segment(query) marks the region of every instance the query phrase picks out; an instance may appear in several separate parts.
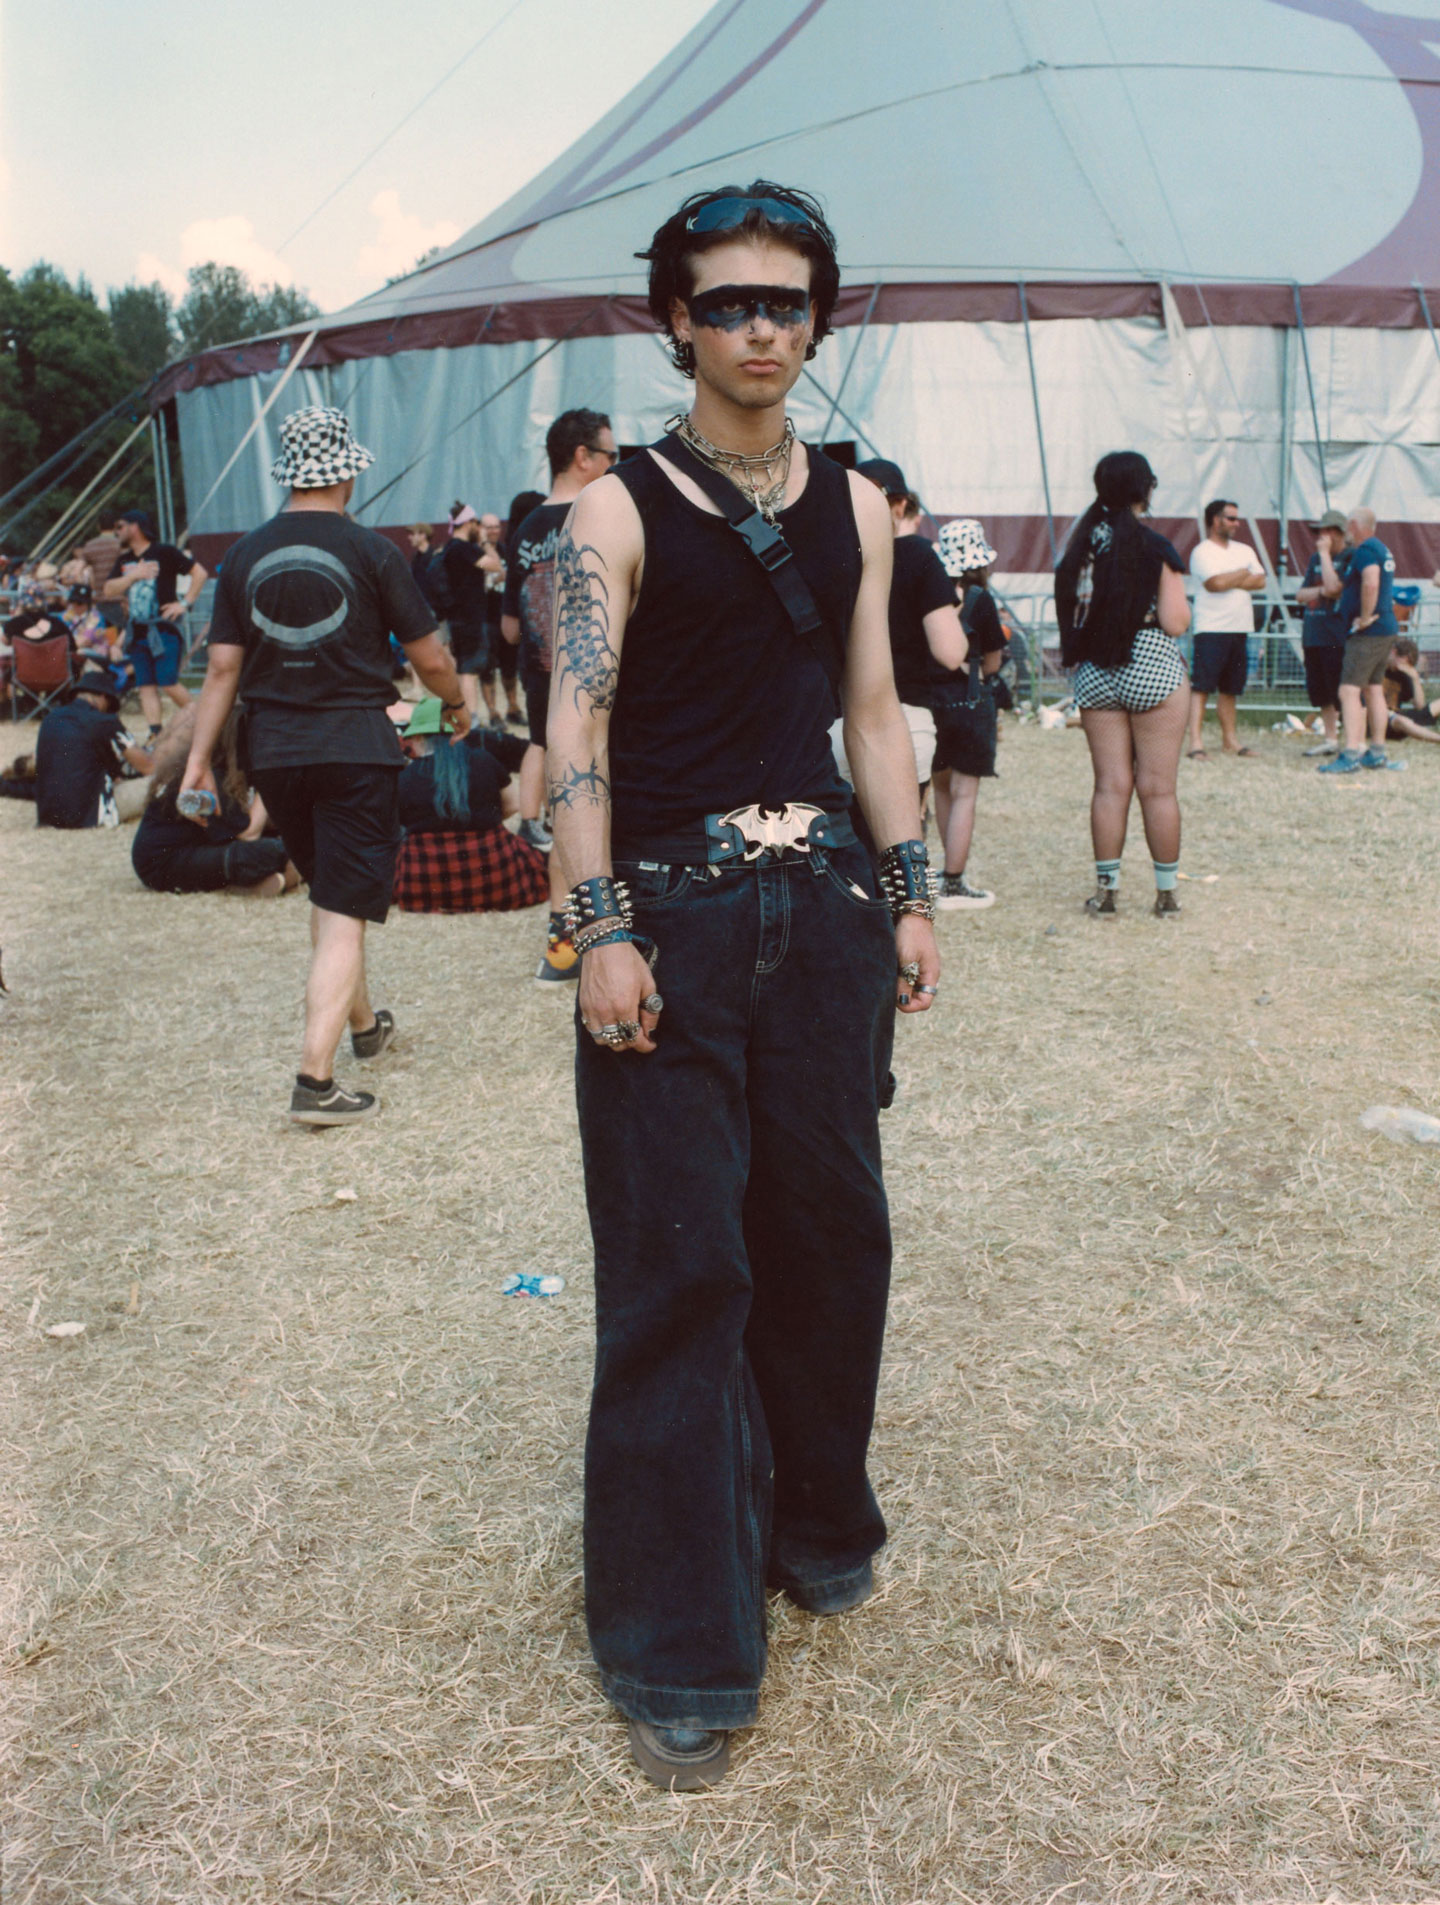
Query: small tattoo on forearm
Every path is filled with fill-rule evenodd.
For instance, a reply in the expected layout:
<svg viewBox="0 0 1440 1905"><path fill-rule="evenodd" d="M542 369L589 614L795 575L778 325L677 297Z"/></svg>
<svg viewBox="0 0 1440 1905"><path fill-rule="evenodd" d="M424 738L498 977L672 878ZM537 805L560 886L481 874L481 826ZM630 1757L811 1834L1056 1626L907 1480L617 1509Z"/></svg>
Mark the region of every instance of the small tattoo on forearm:
<svg viewBox="0 0 1440 1905"><path fill-rule="evenodd" d="M562 777L549 780L548 797L552 809L564 808L571 810L582 806L607 807L611 804L610 784L594 759L584 770L573 763L567 763Z"/></svg>

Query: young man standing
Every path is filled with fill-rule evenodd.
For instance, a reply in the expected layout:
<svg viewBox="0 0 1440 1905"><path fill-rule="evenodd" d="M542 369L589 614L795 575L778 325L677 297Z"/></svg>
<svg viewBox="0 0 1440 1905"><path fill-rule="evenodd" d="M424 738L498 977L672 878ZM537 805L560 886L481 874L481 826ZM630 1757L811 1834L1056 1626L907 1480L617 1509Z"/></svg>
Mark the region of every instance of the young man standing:
<svg viewBox="0 0 1440 1905"><path fill-rule="evenodd" d="M503 555L504 527L498 515L488 511L479 517L481 545L485 553L495 558L496 567L487 568L485 602L486 660L478 678L493 727L503 728L507 723L520 728L528 725L519 704L516 649L503 638L502 623L505 570ZM499 716L496 692L497 672L506 698L506 709L503 719Z"/></svg>
<svg viewBox="0 0 1440 1905"><path fill-rule="evenodd" d="M177 625L197 599L209 573L189 551L155 541L151 519L142 509L121 513L114 533L122 546L101 593L105 600L127 599L127 653L152 740L161 728L161 691L178 708L187 706L192 696L179 679L185 647ZM182 597L178 578L187 577L187 588Z"/></svg>
<svg viewBox="0 0 1440 1905"><path fill-rule="evenodd" d="M450 643L468 712L474 717L480 705L480 679L486 663L486 594L489 575L502 569L498 554L483 545L480 520L467 505L453 523L452 533L443 553L443 569L450 603L449 628ZM488 697L493 714L493 694Z"/></svg>
<svg viewBox="0 0 1440 1905"><path fill-rule="evenodd" d="M1251 547L1235 539L1241 520L1237 503L1221 498L1207 503L1204 514L1206 535L1192 554L1189 571L1197 583L1193 614L1193 652L1189 758L1206 761L1210 758L1203 745L1203 722L1208 696L1215 692L1224 752L1248 758L1255 752L1238 741L1236 704L1245 687L1248 673L1248 643L1255 630L1251 596L1265 587L1265 574Z"/></svg>
<svg viewBox="0 0 1440 1905"><path fill-rule="evenodd" d="M618 455L609 418L583 407L560 414L547 432L546 449L551 475L550 495L518 525L507 553L501 625L504 641L520 648L520 672L526 695L530 746L519 776L520 838L548 853L552 839L542 820L547 717L551 680L556 547L574 499L612 468ZM552 869L550 914L546 948L535 975L538 985L572 982L579 976L579 963L559 909L566 890Z"/></svg>
<svg viewBox="0 0 1440 1905"><path fill-rule="evenodd" d="M549 697L549 797L581 962L576 1087L596 1270L597 1358L586 1454L585 1565L588 1630L606 1694L629 1719L632 1750L646 1776L669 1788L715 1785L727 1769L729 1731L753 1724L766 1654L766 1583L814 1614L838 1614L866 1599L886 1529L865 1473L888 1291L890 1240L877 1128L896 1011L924 1011L937 992L939 966L910 735L894 687L887 627L893 524L876 486L796 441L785 398L830 322L839 284L833 234L807 195L763 181L695 196L658 230L648 251L650 308L696 394L673 434L584 492L556 544L554 669ZM839 682L854 789L880 851L880 882L853 832L828 736Z"/></svg>
<svg viewBox="0 0 1440 1905"><path fill-rule="evenodd" d="M1295 597L1303 609L1302 650L1309 703L1320 713L1325 737L1320 743L1305 750L1306 757L1336 754L1337 746L1340 684L1348 626L1339 611L1339 593L1347 560L1348 533L1343 512L1331 509L1312 527L1317 543ZM1326 593L1323 564L1328 560L1336 586L1333 593Z"/></svg>
<svg viewBox="0 0 1440 1905"><path fill-rule="evenodd" d="M1393 607L1394 557L1376 534L1376 518L1372 509L1355 509L1347 521L1347 535L1353 547L1343 580L1326 553L1321 556L1323 586L1327 596L1338 596L1338 611L1347 634L1339 691L1344 740L1340 752L1317 771L1330 774L1347 774L1364 769L1400 771L1406 763L1389 761L1385 746L1389 714L1383 688L1391 646L1400 629ZM1369 747L1365 746L1368 719Z"/></svg>
<svg viewBox="0 0 1440 1905"><path fill-rule="evenodd" d="M282 512L235 544L223 565L209 637L209 661L181 791L216 788L209 762L238 691L245 709L245 765L310 892L312 948L302 1060L291 1101L291 1120L308 1125L352 1124L377 1110L373 1094L347 1091L333 1081L333 1061L347 1024L356 1058L377 1058L394 1036L392 1016L371 1008L365 970L365 924L383 923L390 905L399 843L399 778L406 761L386 711L393 698L388 640L393 631L421 682L441 700L457 738L470 724L451 656L436 634L435 619L394 544L346 515L357 477L374 459L353 437L345 413L318 405L289 414L280 428L282 450L271 474L291 494Z"/></svg>

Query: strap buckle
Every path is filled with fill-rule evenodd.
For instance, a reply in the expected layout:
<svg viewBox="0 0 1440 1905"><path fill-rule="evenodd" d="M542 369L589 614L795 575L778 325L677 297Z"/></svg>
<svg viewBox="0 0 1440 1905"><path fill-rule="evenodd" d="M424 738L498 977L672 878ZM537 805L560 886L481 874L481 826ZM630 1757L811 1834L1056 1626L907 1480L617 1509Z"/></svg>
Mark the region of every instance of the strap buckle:
<svg viewBox="0 0 1440 1905"><path fill-rule="evenodd" d="M793 552L781 532L755 509L732 525L767 571L773 573L792 558Z"/></svg>
<svg viewBox="0 0 1440 1905"><path fill-rule="evenodd" d="M822 808L802 803L790 803L770 811L755 803L723 815L706 815L704 825L710 845L710 863L719 864L739 858L749 864L768 852L778 857L788 850L808 854L824 830L816 827L827 818Z"/></svg>

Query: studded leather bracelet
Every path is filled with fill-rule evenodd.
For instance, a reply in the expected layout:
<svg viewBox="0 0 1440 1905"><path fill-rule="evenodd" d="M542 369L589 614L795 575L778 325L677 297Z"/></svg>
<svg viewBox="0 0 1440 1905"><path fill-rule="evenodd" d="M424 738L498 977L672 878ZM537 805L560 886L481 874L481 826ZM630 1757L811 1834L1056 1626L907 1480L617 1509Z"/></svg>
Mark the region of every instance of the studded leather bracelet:
<svg viewBox="0 0 1440 1905"><path fill-rule="evenodd" d="M908 914L933 921L935 914L935 888L934 877L929 867L928 850L923 840L916 839L894 844L881 852L878 862L881 890L889 905L893 922Z"/></svg>

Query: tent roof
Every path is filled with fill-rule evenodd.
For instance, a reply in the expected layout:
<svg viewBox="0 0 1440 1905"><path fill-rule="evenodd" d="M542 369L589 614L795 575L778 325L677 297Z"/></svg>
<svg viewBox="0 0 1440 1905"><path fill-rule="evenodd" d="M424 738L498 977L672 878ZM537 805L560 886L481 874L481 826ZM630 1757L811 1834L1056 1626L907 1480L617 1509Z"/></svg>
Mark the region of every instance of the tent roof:
<svg viewBox="0 0 1440 1905"><path fill-rule="evenodd" d="M1206 286L1326 286L1317 321L1422 323L1411 286L1433 276L1440 220L1440 0L1407 0L1403 15L1357 0L1236 0L1220 14L1207 0L1003 0L913 0L880 10L869 0L722 0L640 85L533 182L423 268L324 320L310 363L430 345L648 328L637 248L688 192L764 174L820 194L838 234L847 285L911 287L904 315L968 315L976 293L1003 286L1012 305L1017 280L1037 286L1043 316L1068 314L1063 284L1093 313L1097 288L1171 281ZM219 352L167 376L167 391L249 373L285 357L274 344Z"/></svg>

